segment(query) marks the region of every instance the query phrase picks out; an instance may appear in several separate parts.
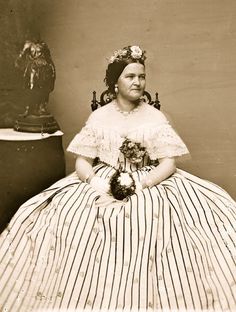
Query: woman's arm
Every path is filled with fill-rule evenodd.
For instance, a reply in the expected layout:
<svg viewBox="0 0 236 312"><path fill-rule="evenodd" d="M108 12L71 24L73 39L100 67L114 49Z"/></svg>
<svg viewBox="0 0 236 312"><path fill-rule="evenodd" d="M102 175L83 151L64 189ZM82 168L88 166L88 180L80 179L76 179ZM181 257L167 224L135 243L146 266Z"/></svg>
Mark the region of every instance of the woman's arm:
<svg viewBox="0 0 236 312"><path fill-rule="evenodd" d="M96 190L100 193L108 193L110 188L109 184L109 180L96 176L92 166L93 164L93 159L86 157L82 156L78 156L76 160L76 172L80 180L84 182L88 183Z"/></svg>
<svg viewBox="0 0 236 312"><path fill-rule="evenodd" d="M85 182L90 183L91 179L93 178L95 174L93 170L92 163L93 165L93 159L86 157L82 156L78 156L76 160L76 162L75 166L76 172L79 178L80 179Z"/></svg>
<svg viewBox="0 0 236 312"><path fill-rule="evenodd" d="M176 167L175 160L174 158L161 158L163 159L159 159L159 165L150 172L145 178L141 180L141 183L143 188L148 187L154 186L154 185L158 184L169 177L176 171Z"/></svg>

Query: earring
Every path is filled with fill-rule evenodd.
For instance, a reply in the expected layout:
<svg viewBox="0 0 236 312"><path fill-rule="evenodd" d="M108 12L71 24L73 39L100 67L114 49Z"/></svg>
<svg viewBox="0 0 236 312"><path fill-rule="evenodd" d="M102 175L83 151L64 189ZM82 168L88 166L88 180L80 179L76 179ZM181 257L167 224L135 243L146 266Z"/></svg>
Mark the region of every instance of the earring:
<svg viewBox="0 0 236 312"><path fill-rule="evenodd" d="M116 94L118 93L118 86L116 84L114 89Z"/></svg>

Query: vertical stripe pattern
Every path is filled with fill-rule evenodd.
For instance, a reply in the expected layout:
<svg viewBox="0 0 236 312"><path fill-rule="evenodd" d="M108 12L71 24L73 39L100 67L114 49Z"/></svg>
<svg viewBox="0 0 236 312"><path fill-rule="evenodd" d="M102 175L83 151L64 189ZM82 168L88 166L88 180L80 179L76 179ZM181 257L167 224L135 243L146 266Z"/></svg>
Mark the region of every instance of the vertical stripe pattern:
<svg viewBox="0 0 236 312"><path fill-rule="evenodd" d="M198 311L210 310L215 311L236 311L236 204L224 190L210 182L201 179L181 170L177 170L175 174L158 185L138 192L125 201L117 201L109 196L101 196L87 184L78 180L75 174L61 180L20 207L7 228L0 237L0 311L6 312L53 311L110 310L123 310ZM99 163L95 169L97 175L105 178L111 176L115 169ZM138 180L151 170L152 166L145 166L137 170L127 164Z"/></svg>

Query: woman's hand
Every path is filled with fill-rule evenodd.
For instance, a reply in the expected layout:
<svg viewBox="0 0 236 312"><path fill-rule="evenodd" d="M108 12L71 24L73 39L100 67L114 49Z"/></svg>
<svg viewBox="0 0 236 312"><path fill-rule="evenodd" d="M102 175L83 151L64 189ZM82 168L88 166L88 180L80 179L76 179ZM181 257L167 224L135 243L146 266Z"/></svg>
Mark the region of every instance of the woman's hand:
<svg viewBox="0 0 236 312"><path fill-rule="evenodd" d="M91 179L90 184L96 191L97 191L101 193L108 193L110 189L109 179L105 179L100 177L95 176Z"/></svg>

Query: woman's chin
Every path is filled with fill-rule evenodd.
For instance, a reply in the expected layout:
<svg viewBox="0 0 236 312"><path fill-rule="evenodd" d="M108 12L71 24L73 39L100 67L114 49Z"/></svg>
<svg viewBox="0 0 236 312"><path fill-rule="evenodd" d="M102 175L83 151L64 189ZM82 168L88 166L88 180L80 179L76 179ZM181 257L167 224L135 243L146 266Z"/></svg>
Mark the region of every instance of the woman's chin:
<svg viewBox="0 0 236 312"><path fill-rule="evenodd" d="M143 96L142 95L140 92L139 94L133 95L129 97L130 102L136 102L141 100L139 99Z"/></svg>

